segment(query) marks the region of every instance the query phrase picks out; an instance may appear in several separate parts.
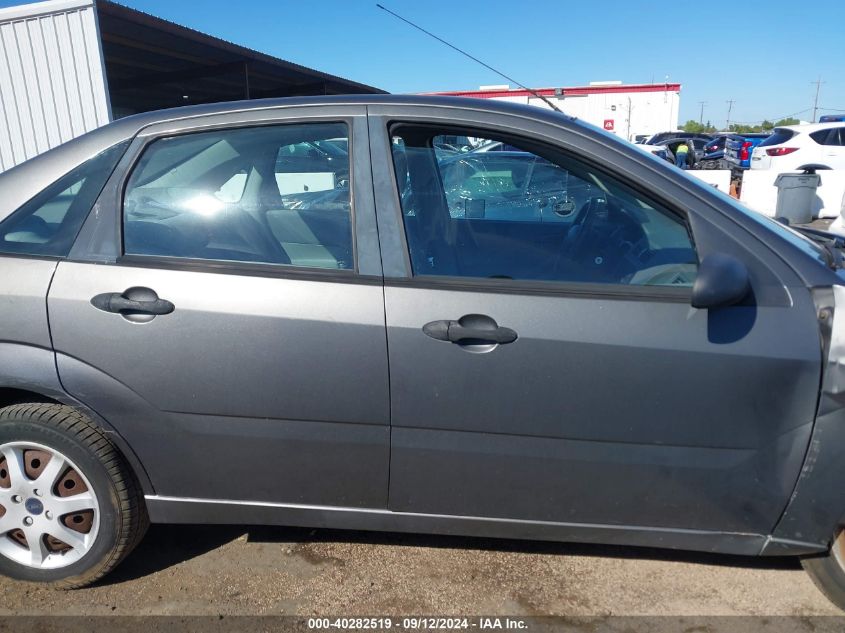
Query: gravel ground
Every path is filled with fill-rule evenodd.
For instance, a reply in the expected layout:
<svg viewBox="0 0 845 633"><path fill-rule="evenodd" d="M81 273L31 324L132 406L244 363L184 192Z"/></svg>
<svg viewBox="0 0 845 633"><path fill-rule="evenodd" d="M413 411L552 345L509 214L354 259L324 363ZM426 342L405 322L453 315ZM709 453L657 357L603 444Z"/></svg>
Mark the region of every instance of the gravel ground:
<svg viewBox="0 0 845 633"><path fill-rule="evenodd" d="M122 615L236 615L240 614L355 615L456 614L605 616L610 615L836 615L840 614L817 590L795 559L759 559L646 549L461 538L277 528L154 526L138 549L111 574L94 587L72 591L55 591L0 578L0 616L13 614Z"/></svg>

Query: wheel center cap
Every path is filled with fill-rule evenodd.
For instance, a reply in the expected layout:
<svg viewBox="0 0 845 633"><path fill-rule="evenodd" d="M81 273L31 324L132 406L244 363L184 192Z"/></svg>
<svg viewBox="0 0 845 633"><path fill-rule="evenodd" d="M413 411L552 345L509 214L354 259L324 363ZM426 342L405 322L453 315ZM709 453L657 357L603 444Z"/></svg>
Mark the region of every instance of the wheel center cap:
<svg viewBox="0 0 845 633"><path fill-rule="evenodd" d="M28 512L33 515L40 515L43 511L44 507L42 502L38 499L33 497L34 498L28 498L25 503L25 507Z"/></svg>

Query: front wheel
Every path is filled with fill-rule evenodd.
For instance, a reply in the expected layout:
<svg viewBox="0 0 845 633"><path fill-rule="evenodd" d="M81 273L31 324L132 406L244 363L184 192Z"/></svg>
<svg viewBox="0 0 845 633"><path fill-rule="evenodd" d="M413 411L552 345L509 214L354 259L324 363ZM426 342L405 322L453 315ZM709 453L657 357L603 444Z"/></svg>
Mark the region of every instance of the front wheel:
<svg viewBox="0 0 845 633"><path fill-rule="evenodd" d="M139 486L123 458L109 439L85 417L71 407L54 404L21 404L0 409L0 573L15 579L46 583L65 588L79 587L92 583L110 571L139 541L147 526L147 516Z"/></svg>
<svg viewBox="0 0 845 633"><path fill-rule="evenodd" d="M845 531L841 531L836 538L827 554L822 556L809 557L802 559L802 565L815 584L828 599L840 609L845 610Z"/></svg>

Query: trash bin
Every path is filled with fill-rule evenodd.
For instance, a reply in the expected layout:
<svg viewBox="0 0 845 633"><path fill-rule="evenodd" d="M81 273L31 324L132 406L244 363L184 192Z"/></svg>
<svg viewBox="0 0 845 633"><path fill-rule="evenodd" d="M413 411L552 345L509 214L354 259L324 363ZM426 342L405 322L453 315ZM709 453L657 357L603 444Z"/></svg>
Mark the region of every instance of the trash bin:
<svg viewBox="0 0 845 633"><path fill-rule="evenodd" d="M781 173L776 178L774 184L778 189L775 218L787 220L789 224L806 224L812 221L814 203L817 187L821 185L821 176L813 172L806 171L802 173Z"/></svg>

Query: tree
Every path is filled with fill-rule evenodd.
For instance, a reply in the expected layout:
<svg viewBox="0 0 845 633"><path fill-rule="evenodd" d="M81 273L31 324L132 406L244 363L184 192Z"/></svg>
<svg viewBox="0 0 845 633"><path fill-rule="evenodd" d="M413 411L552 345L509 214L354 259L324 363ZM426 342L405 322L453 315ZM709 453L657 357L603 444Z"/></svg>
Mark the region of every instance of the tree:
<svg viewBox="0 0 845 633"><path fill-rule="evenodd" d="M698 133L703 132L704 126L697 121L693 120L689 120L680 128L684 131L690 133Z"/></svg>
<svg viewBox="0 0 845 633"><path fill-rule="evenodd" d="M709 121L704 125L694 120L688 120L681 128L684 132L693 133L711 133L717 130L711 125Z"/></svg>
<svg viewBox="0 0 845 633"><path fill-rule="evenodd" d="M763 122L770 127L764 129L763 124L758 125L738 124L730 124L729 131L741 134L748 133L760 132L765 131L771 128L772 124L769 122Z"/></svg>
<svg viewBox="0 0 845 633"><path fill-rule="evenodd" d="M791 118L785 118L773 123L767 120L763 120L760 124L756 125L740 124L730 124L729 131L741 134L745 133L764 132L771 131L773 128L786 125L795 125L800 123L799 119Z"/></svg>

